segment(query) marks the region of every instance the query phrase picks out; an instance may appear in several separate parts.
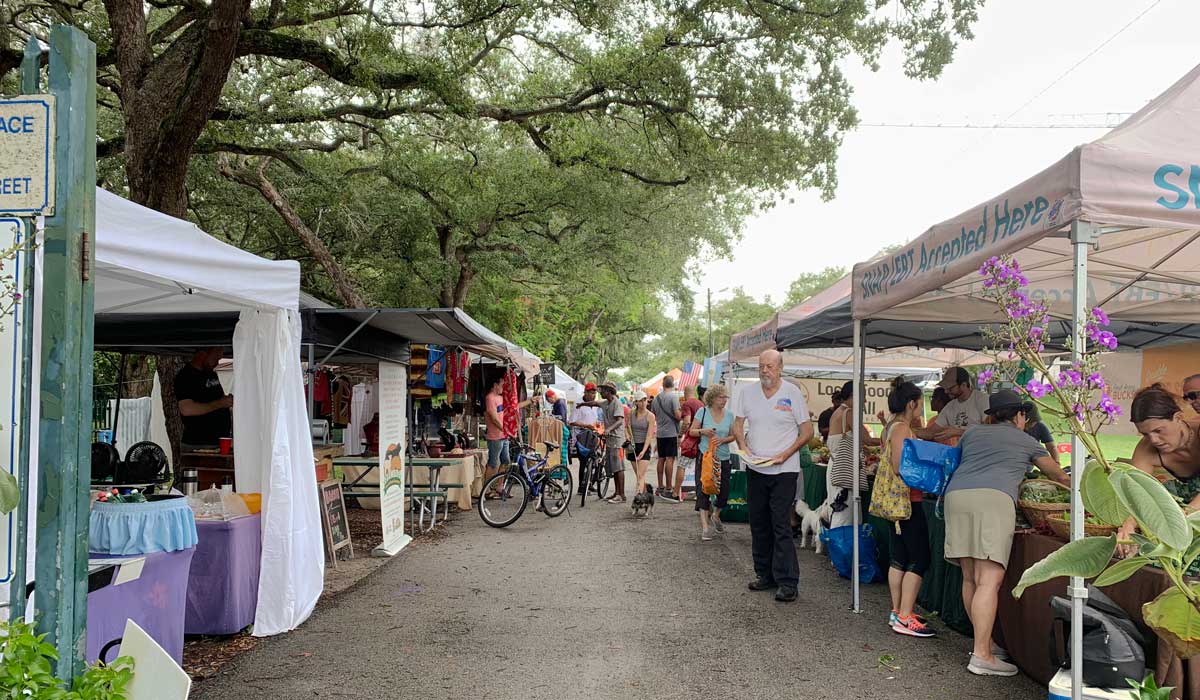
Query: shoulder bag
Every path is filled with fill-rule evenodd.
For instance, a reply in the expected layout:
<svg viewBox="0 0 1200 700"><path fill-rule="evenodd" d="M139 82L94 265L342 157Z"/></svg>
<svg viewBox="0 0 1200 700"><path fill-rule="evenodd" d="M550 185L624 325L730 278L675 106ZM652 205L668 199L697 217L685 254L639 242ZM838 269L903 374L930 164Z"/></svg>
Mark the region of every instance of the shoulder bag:
<svg viewBox="0 0 1200 700"><path fill-rule="evenodd" d="M694 459L699 456L699 450L700 436L692 437L690 431L692 425L689 423L689 429L686 435L681 436L679 449L681 456ZM695 420L695 416L693 416L693 424Z"/></svg>
<svg viewBox="0 0 1200 700"><path fill-rule="evenodd" d="M901 478L890 454L890 443L887 429L883 433L882 457L876 475L868 512L872 515L891 521L899 521L911 518L912 510L909 487Z"/></svg>

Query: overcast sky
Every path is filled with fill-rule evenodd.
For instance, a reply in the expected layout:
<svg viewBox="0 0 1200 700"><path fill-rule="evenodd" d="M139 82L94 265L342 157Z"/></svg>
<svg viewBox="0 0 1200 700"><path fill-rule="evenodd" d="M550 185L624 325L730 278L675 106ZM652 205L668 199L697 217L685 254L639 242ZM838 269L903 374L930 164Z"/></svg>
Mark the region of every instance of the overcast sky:
<svg viewBox="0 0 1200 700"><path fill-rule="evenodd" d="M904 77L898 50L887 54L878 73L856 65L847 70L855 91L853 99L863 124L996 124L1028 125L1108 123L1108 113L1133 113L1200 62L1196 30L1200 23L1200 2L1189 0L992 0L981 11L974 41L960 45L955 58L938 81L918 82ZM813 192L792 192L771 210L749 222L733 259L706 264L704 282L692 285L702 294L704 285L742 287L758 298L769 295L778 303L797 274L830 266L850 267L885 246L913 239L932 225L975 206L1052 164L1075 146L1101 136L1107 129L928 129L861 126L846 137L838 162L839 184L835 200L825 203ZM1033 99L1056 79L1148 8L1153 8L1041 96Z"/></svg>

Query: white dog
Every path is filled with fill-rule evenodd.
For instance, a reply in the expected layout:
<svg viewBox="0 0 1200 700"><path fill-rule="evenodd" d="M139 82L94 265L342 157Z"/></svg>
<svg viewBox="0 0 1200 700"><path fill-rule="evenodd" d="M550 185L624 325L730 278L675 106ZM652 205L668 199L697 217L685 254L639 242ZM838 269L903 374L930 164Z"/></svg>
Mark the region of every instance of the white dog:
<svg viewBox="0 0 1200 700"><path fill-rule="evenodd" d="M827 501L815 510L811 509L802 498L795 505L795 512L801 520L800 547L808 547L810 542L816 553L823 553L824 548L819 536L823 521L827 527L832 515L832 509Z"/></svg>

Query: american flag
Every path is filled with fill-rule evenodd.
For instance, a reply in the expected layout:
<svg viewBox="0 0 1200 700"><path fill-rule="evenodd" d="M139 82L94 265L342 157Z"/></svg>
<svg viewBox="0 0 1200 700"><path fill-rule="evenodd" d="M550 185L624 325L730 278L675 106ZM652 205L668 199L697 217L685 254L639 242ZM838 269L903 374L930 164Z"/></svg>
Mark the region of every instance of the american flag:
<svg viewBox="0 0 1200 700"><path fill-rule="evenodd" d="M703 365L691 362L692 361L686 361L683 368L679 386L681 389L686 387L699 385L700 377L703 370Z"/></svg>

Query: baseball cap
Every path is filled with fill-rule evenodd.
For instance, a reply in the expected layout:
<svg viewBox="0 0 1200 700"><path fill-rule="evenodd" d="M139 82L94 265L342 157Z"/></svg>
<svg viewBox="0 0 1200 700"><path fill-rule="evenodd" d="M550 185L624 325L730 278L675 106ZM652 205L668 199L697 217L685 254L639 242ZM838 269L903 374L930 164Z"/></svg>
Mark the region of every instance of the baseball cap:
<svg viewBox="0 0 1200 700"><path fill-rule="evenodd" d="M584 387L585 392L588 391L595 391L597 388L596 384L592 382L587 382Z"/></svg>
<svg viewBox="0 0 1200 700"><path fill-rule="evenodd" d="M545 398L549 401L554 401L556 398L556 393L552 390L547 390L545 393Z"/></svg>
<svg viewBox="0 0 1200 700"><path fill-rule="evenodd" d="M638 390L632 393L632 397L635 402L641 400L647 399L647 395L643 390Z"/></svg>
<svg viewBox="0 0 1200 700"><path fill-rule="evenodd" d="M941 380L937 386L947 389L957 385L970 382L970 375L963 367L951 367L946 369Z"/></svg>

